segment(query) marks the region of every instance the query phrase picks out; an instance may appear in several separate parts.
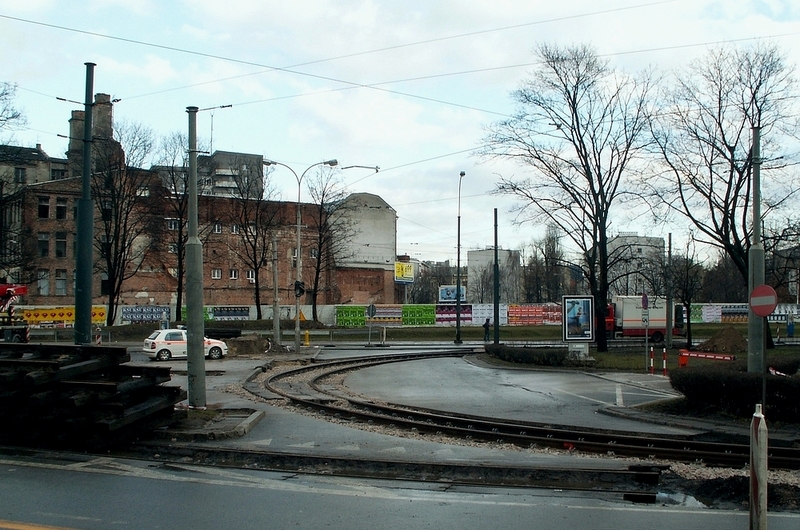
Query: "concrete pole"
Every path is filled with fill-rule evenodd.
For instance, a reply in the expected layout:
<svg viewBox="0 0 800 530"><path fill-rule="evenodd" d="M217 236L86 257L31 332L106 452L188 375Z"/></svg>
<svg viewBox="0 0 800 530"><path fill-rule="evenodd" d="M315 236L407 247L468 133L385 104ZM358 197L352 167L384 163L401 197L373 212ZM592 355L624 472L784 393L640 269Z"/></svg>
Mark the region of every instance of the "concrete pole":
<svg viewBox="0 0 800 530"><path fill-rule="evenodd" d="M753 134L752 159L753 171L753 238L749 252L749 277L748 294L756 287L765 283L765 254L761 234L761 214L760 167L761 163L760 152L760 128L755 126L752 130ZM764 318L756 315L750 308L748 314L748 372L755 373L763 373L765 368L764 351L765 339Z"/></svg>
<svg viewBox="0 0 800 530"><path fill-rule="evenodd" d="M282 345L280 318L279 295L279 282L278 259L277 237L273 232L272 243L273 284L273 335L274 343L278 346Z"/></svg>
<svg viewBox="0 0 800 530"><path fill-rule="evenodd" d="M93 79L94 63L86 62L86 80L82 180L82 194L77 204L76 278L75 301L75 316L74 339L75 344L91 344L92 283L94 216L94 208L91 190L92 168L92 135L93 113Z"/></svg>
<svg viewBox="0 0 800 530"><path fill-rule="evenodd" d="M751 424L750 469L750 530L767 530L767 498L768 476L768 433L765 419L762 413L761 404L756 404Z"/></svg>
<svg viewBox="0 0 800 530"><path fill-rule="evenodd" d="M187 339L187 355L188 395L190 408L206 408L205 354L204 347L203 280L202 244L198 236L197 144L196 121L198 107L191 106L186 109L189 116L189 127L188 226L188 237L186 247L186 265Z"/></svg>

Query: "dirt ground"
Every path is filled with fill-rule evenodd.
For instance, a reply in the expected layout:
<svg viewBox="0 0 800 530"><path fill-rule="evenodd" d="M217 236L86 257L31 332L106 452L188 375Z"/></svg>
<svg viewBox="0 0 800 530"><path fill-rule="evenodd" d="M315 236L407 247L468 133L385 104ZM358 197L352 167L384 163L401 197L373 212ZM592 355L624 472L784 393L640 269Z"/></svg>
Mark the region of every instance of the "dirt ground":
<svg viewBox="0 0 800 530"><path fill-rule="evenodd" d="M699 345L695 350L701 352L734 354L747 352L747 342L740 332L732 327L728 327L721 330L709 339Z"/></svg>

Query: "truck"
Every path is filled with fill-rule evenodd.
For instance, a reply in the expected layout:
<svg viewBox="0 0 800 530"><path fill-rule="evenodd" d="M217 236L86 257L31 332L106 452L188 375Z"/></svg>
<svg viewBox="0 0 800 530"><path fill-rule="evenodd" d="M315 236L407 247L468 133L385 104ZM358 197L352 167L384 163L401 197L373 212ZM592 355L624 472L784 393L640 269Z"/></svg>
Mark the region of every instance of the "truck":
<svg viewBox="0 0 800 530"><path fill-rule="evenodd" d="M20 296L27 294L27 286L23 285L11 284L4 283L0 285L0 331L5 342L26 343L30 341L30 328L25 320L15 315L13 304L18 300Z"/></svg>
<svg viewBox="0 0 800 530"><path fill-rule="evenodd" d="M614 296L608 305L605 323L606 337L611 338L636 337L644 338L647 333L651 342L662 342L666 334L666 317L667 306L666 299L657 297L651 298L645 302L646 296ZM682 306L676 305L674 311L672 331L673 336L683 335L684 322ZM647 306L646 310L643 305Z"/></svg>

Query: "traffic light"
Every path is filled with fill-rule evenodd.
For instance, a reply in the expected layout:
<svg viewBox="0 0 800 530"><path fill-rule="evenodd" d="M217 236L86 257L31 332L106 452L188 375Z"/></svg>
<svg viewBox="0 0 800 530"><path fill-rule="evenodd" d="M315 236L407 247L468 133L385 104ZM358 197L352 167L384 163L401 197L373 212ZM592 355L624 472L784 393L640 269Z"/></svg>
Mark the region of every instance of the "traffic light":
<svg viewBox="0 0 800 530"><path fill-rule="evenodd" d="M305 293L305 285L303 281L295 281L294 288L294 292L296 297L300 297L304 295Z"/></svg>

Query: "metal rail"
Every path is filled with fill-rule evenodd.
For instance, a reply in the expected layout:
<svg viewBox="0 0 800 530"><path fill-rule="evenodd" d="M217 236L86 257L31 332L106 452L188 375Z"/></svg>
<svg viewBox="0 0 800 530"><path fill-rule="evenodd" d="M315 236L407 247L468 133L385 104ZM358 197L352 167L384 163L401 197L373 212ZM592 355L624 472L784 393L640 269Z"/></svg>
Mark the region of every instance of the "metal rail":
<svg viewBox="0 0 800 530"><path fill-rule="evenodd" d="M359 421L387 424L425 434L445 434L463 439L509 443L522 447L544 446L576 451L656 459L660 459L728 466L742 466L750 461L750 445L731 443L701 441L679 436L656 436L590 429L584 429L512 420L503 420L411 407L395 404L379 404L350 395L340 386L333 390L324 381L340 373L383 364L428 358L462 356L464 352L453 352L407 354L335 361L308 365L274 375L264 383L267 389L292 401L323 414ZM800 469L800 449L784 447L770 447L769 462L770 469ZM281 382L290 379L290 384Z"/></svg>

